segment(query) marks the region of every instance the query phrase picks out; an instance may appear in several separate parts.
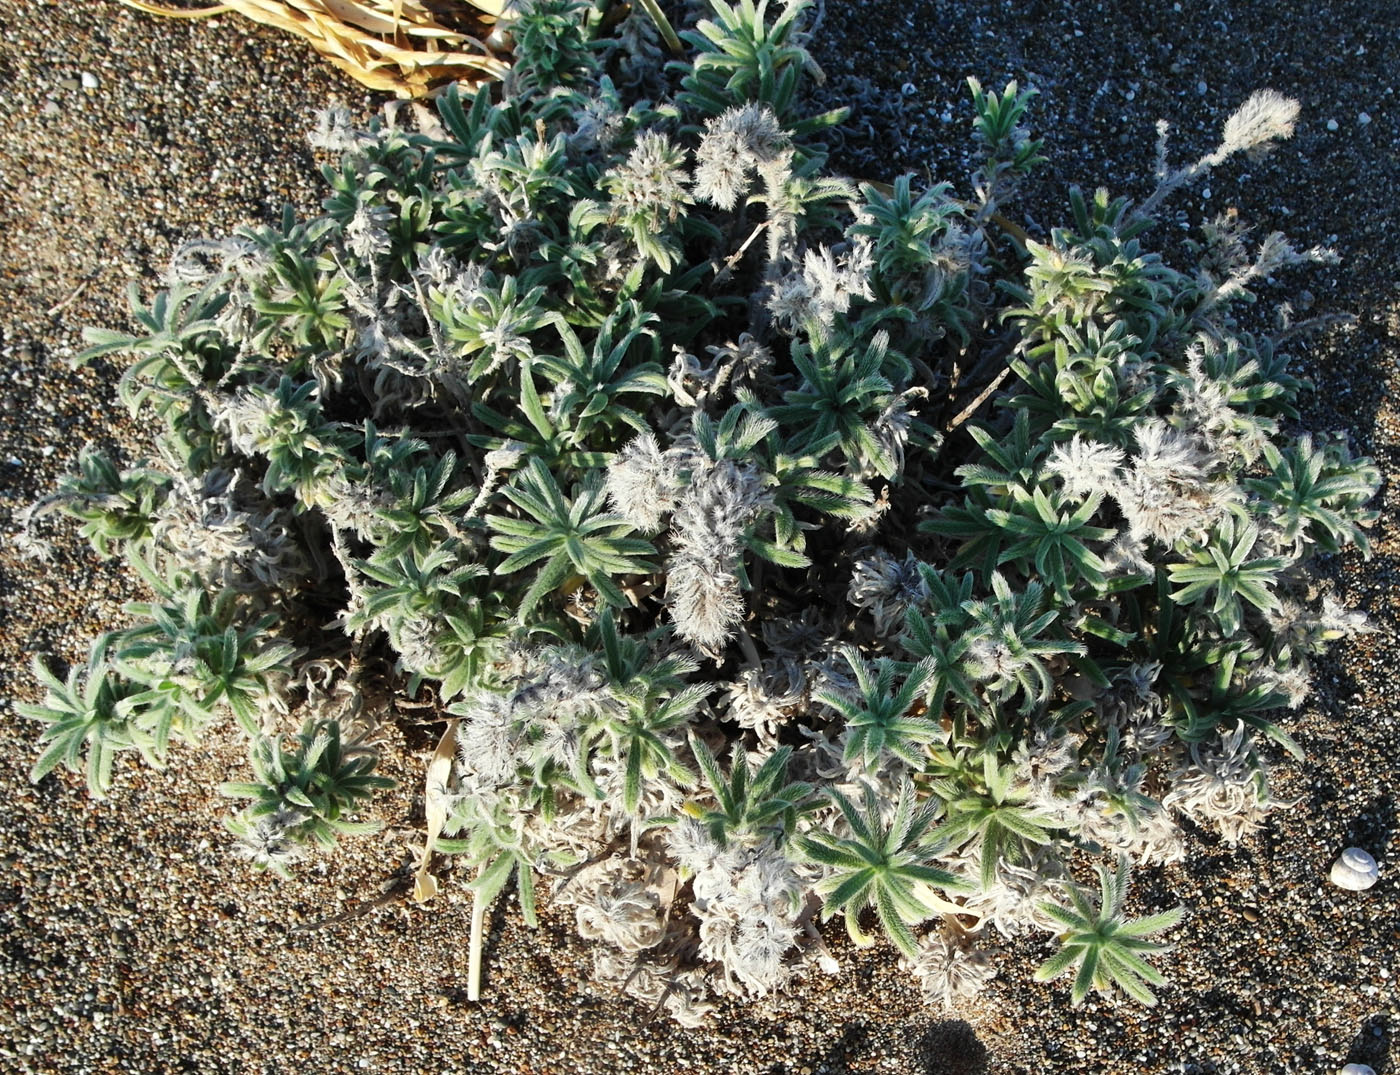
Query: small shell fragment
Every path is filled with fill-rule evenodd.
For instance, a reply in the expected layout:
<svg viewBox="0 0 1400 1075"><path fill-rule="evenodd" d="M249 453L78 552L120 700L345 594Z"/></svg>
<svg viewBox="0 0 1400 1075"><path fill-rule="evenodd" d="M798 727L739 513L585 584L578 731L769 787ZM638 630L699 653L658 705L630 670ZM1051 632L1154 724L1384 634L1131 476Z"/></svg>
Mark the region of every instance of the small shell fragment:
<svg viewBox="0 0 1400 1075"><path fill-rule="evenodd" d="M1360 891L1368 889L1377 882L1379 873L1376 861L1368 852L1359 848L1349 848L1344 851L1331 868L1330 879L1336 886L1353 891Z"/></svg>

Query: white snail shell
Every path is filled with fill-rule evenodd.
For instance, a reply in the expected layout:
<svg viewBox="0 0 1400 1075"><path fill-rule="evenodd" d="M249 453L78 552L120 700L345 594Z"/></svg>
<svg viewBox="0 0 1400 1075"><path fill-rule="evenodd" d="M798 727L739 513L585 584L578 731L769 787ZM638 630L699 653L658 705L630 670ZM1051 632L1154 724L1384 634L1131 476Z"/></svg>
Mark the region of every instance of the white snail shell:
<svg viewBox="0 0 1400 1075"><path fill-rule="evenodd" d="M1359 848L1349 848L1344 851L1331 868L1330 879L1336 886L1353 891L1361 891L1369 888L1376 883L1379 873L1376 861L1368 852Z"/></svg>
<svg viewBox="0 0 1400 1075"><path fill-rule="evenodd" d="M1375 1070L1368 1065L1357 1063L1349 1063L1340 1069L1339 1075L1376 1075Z"/></svg>

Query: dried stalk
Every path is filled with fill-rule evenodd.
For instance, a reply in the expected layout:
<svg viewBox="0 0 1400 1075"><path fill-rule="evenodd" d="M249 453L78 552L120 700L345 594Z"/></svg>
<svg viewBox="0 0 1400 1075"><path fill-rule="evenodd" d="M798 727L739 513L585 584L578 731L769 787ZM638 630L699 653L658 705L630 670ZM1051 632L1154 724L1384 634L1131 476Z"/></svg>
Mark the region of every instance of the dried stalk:
<svg viewBox="0 0 1400 1075"><path fill-rule="evenodd" d="M448 82L478 82L501 78L510 67L483 43L503 10L505 0L462 0L446 22L440 13L453 10L440 0L223 0L213 6L193 9L170 8L150 0L122 0L125 5L147 13L176 18L203 18L232 12L303 38L324 57L368 88L406 98L425 97Z"/></svg>
<svg viewBox="0 0 1400 1075"><path fill-rule="evenodd" d="M477 891L472 897L472 903L469 940L468 997L469 1002L476 1002L480 1000L480 986L485 917L490 903ZM484 872L484 865L477 876Z"/></svg>

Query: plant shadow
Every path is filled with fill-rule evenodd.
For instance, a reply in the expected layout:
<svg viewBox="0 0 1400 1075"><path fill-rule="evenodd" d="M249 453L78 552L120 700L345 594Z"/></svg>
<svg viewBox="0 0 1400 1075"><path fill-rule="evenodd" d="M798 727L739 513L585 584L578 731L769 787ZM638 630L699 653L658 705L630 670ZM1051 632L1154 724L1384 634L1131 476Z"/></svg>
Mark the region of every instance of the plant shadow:
<svg viewBox="0 0 1400 1075"><path fill-rule="evenodd" d="M1362 1025L1347 1051L1345 1060L1349 1063L1366 1064L1380 1075L1386 1075L1392 1070L1390 1064L1391 1016L1383 1012L1371 1016Z"/></svg>
<svg viewBox="0 0 1400 1075"><path fill-rule="evenodd" d="M919 1036L914 1047L915 1071L922 1075L982 1075L989 1070L989 1056L987 1048L978 1038L974 1029L968 1022L958 1019L944 1019L930 1024Z"/></svg>

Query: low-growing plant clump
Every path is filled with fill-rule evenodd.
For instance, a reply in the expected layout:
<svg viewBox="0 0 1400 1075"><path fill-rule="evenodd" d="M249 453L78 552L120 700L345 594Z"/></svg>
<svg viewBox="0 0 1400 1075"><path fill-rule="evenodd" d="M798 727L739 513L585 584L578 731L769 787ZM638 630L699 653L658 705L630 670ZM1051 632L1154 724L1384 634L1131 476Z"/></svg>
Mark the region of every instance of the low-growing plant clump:
<svg viewBox="0 0 1400 1075"><path fill-rule="evenodd" d="M120 398L161 423L155 458L125 469L91 450L54 498L102 554L125 553L152 593L64 679L37 665L48 697L23 711L47 723L34 780L65 764L104 796L117 754L134 751L156 766L230 712L248 737L252 777L222 790L247 803L228 823L253 865L283 873L313 848L371 827L356 817L390 782L375 774L375 730L405 712L439 729L424 785L429 834L416 895L435 892L433 850L470 866L476 911L468 971L475 992L483 914L511 886L530 923L540 885L596 944L597 977L689 1024L722 995L763 995L812 967L837 970L817 923L839 916L857 945L885 935L932 997L952 1003L992 977L992 939L1041 929L1059 940L1037 976L1150 1002L1162 975L1146 961L1181 910L1125 918L1130 866L1182 859L1184 818L1240 840L1271 810L1267 755L1297 749L1276 720L1308 695L1310 659L1365 626L1317 581L1316 557L1365 543L1378 472L1340 437L1302 433L1286 350L1303 326L1242 319L1258 287L1283 268L1326 257L1223 217L1203 225L1191 268L1175 268L1151 247L1156 211L1169 194L1230 156L1290 134L1298 106L1266 90L1244 102L1207 158L1173 169L1161 127L1155 191L1141 201L1071 191L1066 225L1034 238L1007 218L1009 203L1043 158L1025 126L1030 90L971 91L979 165L968 186L858 183L831 174L821 137L842 115L809 111L803 4L723 3L683 35L691 57L664 63L653 22L632 14L612 40L594 40L602 8L573 0L533 0L512 24L518 59L503 87L443 96L412 130L327 113L313 139L333 157L322 214L183 246L133 334L93 330L86 356L131 355ZM1098 868L1097 897L1076 878Z"/></svg>

